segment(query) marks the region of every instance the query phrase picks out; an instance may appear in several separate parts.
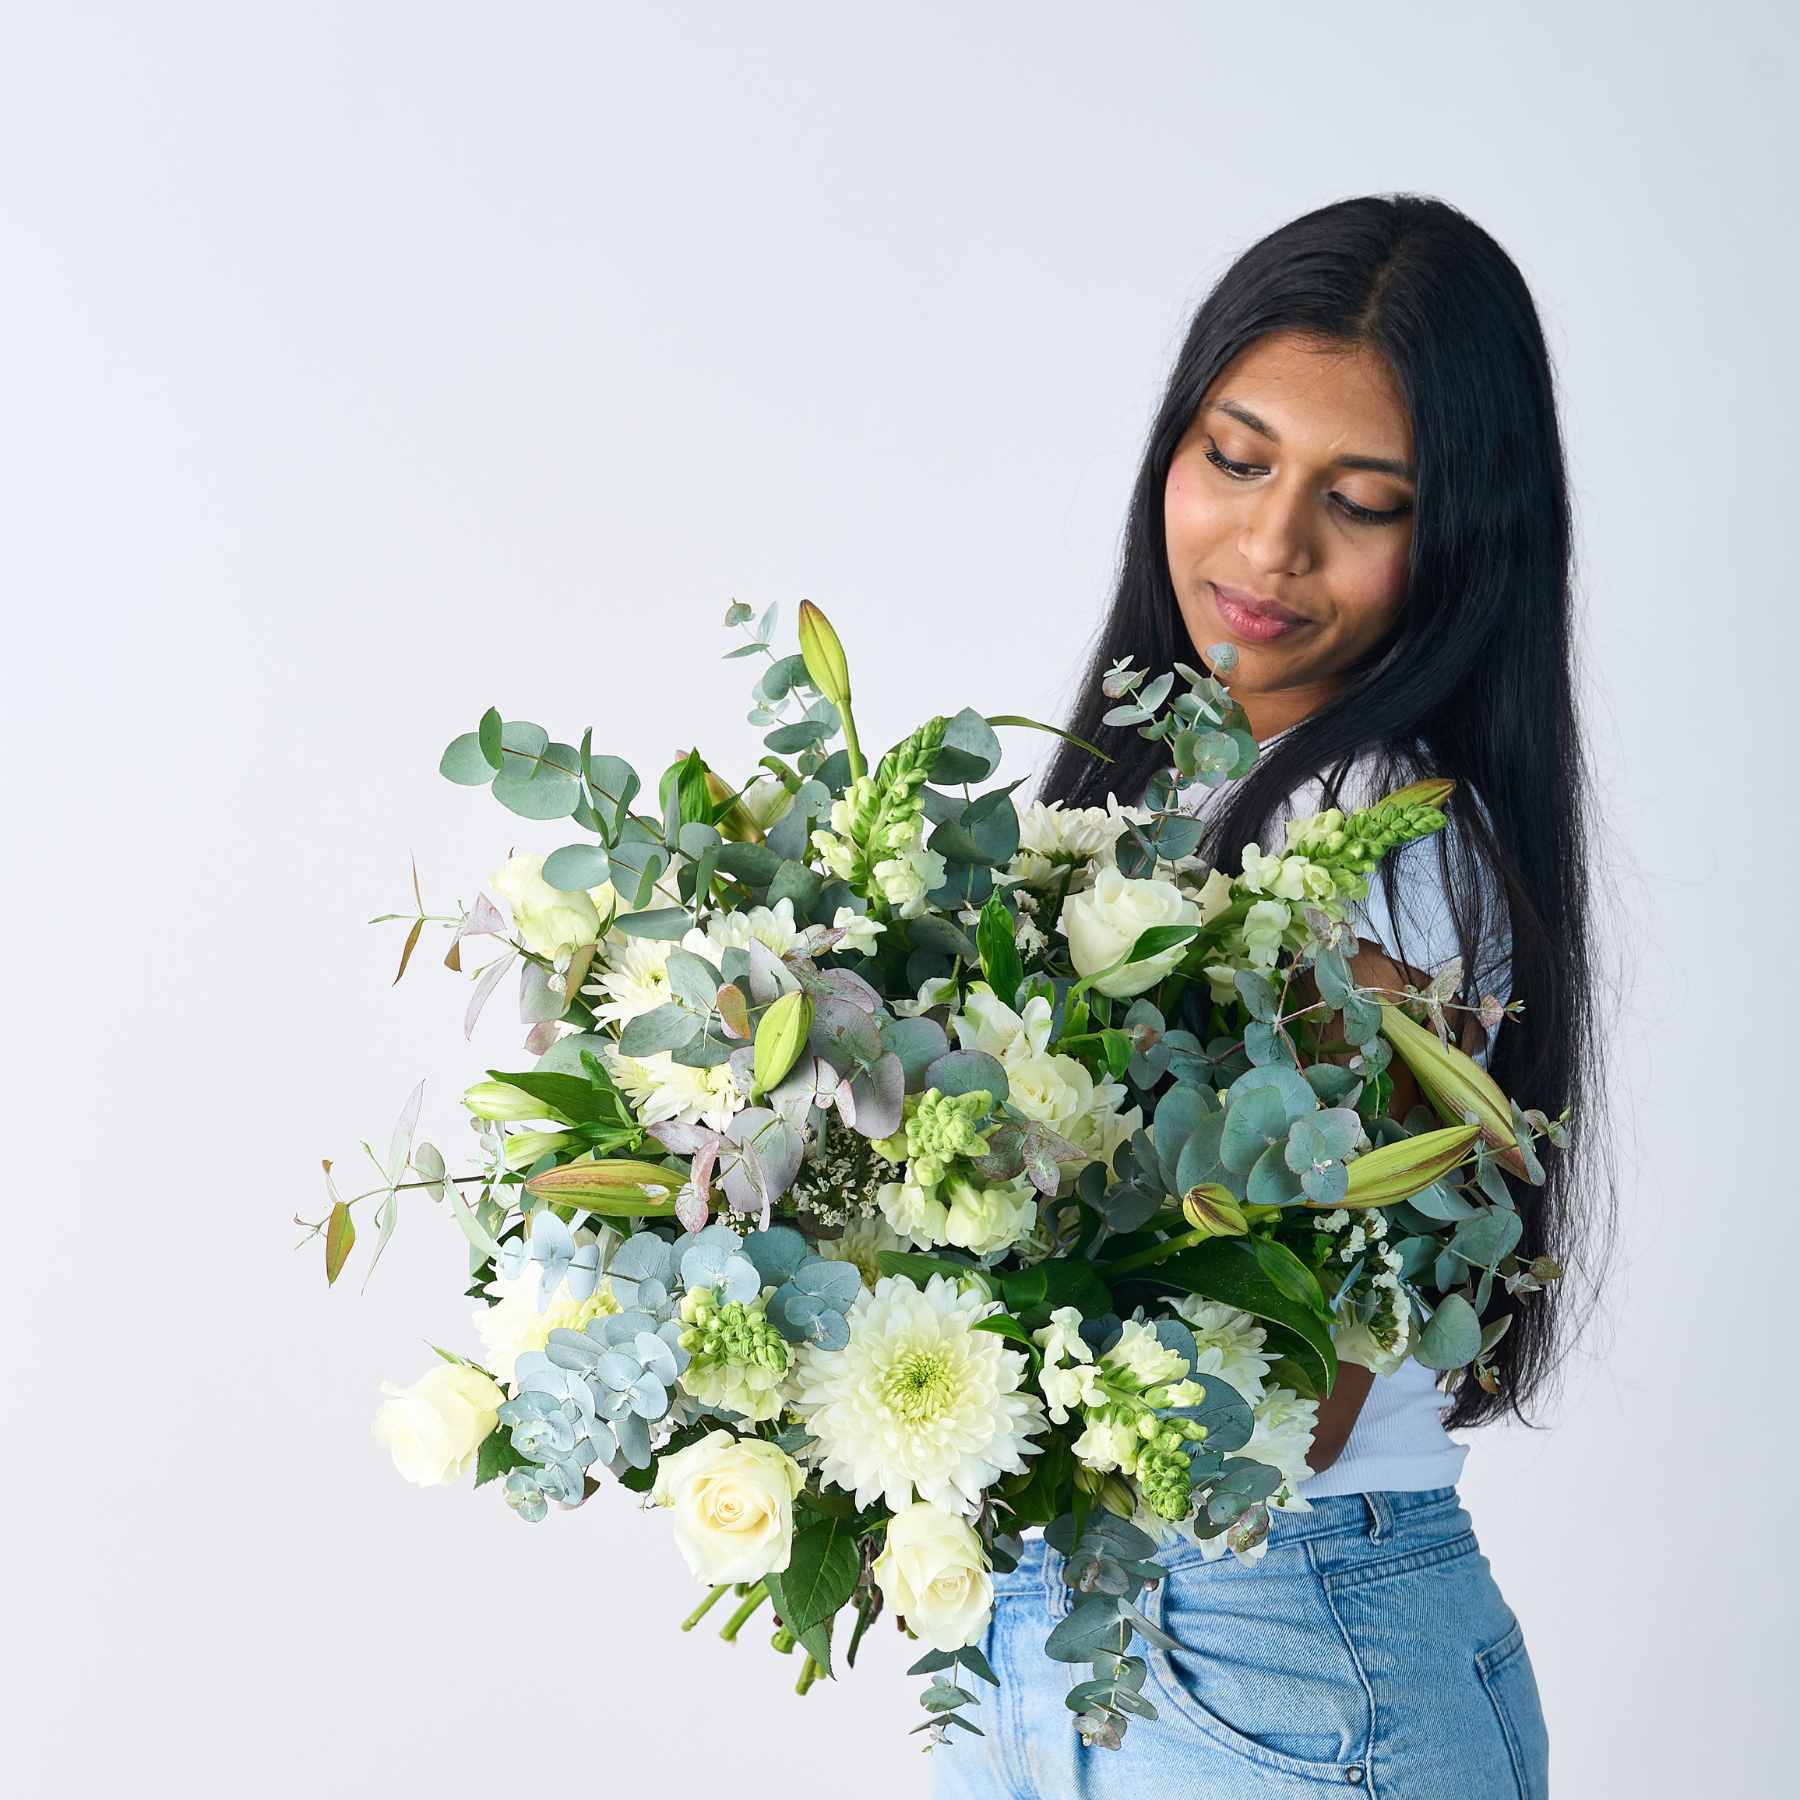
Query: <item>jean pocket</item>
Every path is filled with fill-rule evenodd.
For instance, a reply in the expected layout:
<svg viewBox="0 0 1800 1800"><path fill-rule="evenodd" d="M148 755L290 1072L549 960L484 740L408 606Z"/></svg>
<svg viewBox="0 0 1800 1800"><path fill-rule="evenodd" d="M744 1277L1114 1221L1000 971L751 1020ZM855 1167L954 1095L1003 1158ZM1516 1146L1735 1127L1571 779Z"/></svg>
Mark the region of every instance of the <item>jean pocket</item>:
<svg viewBox="0 0 1800 1800"><path fill-rule="evenodd" d="M1520 1800L1548 1800L1548 1738L1538 1688L1520 1623L1515 1617L1509 1630L1493 1644L1477 1653L1475 1660L1478 1673L1496 1714L1508 1749Z"/></svg>
<svg viewBox="0 0 1800 1800"><path fill-rule="evenodd" d="M1174 1650L1151 1645L1146 1653L1153 1699L1216 1746L1260 1767L1341 1789L1361 1779L1372 1736L1372 1705L1362 1669L1333 1616L1324 1588L1307 1567L1279 1571L1268 1562L1246 1569L1228 1558L1212 1564L1181 1562L1146 1597L1146 1615L1180 1646Z"/></svg>

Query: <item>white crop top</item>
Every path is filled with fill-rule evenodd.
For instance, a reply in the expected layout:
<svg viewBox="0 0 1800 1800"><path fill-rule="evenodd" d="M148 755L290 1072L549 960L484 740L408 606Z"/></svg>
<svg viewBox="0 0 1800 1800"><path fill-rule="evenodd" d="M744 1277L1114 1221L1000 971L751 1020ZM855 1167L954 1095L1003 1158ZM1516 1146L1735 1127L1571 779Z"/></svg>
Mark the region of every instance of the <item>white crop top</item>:
<svg viewBox="0 0 1800 1800"><path fill-rule="evenodd" d="M1376 1376L1341 1454L1327 1469L1299 1484L1298 1493L1306 1498L1384 1490L1422 1490L1456 1485L1468 1450L1444 1431L1442 1420L1453 1401L1437 1389L1435 1373L1411 1358L1391 1376ZM1394 853L1404 931L1404 952L1377 873L1371 876L1366 900L1349 908L1358 933L1427 974L1457 953L1455 926L1439 870L1436 846L1428 837ZM1276 811L1264 851L1278 851L1285 821L1321 810L1329 803L1321 780L1315 777L1288 797ZM1481 954L1478 992L1493 992L1503 1003L1510 995L1510 937L1503 931ZM1339 803L1346 811L1375 802L1373 755L1360 755L1338 786ZM1204 816L1223 789L1205 791L1194 810ZM1474 1058L1485 1067L1490 1049L1484 1045ZM1264 751L1287 731L1261 741Z"/></svg>

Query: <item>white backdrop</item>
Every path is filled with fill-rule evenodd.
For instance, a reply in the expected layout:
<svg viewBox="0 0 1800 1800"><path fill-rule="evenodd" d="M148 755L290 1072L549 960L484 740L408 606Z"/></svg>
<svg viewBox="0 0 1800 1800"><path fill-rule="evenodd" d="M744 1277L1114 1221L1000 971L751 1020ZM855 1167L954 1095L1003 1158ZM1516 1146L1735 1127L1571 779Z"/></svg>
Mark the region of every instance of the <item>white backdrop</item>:
<svg viewBox="0 0 1800 1800"><path fill-rule="evenodd" d="M1477 1433L1463 1492L1540 1671L1562 1795L1763 1795L1781 1784L1794 1611L1783 1557L1793 1492L1786 1178L1768 1175L1781 1036L1699 972L1782 932L1792 876L1792 326L1793 37L1772 5L1485 7L1189 6L203 5L9 7L0 106L8 912L6 1538L8 1784L19 1795L474 1795L574 1778L592 1749L615 1792L697 1748L761 1793L799 1759L870 1797L924 1793L901 1643L883 1630L856 1678L790 1701L792 1662L673 1630L694 1593L664 1530L613 1498L531 1530L486 1495L405 1487L367 1434L378 1381L421 1373L427 1338L472 1348L455 1230L416 1203L366 1295L288 1249L328 1154L349 1168L423 1074L430 1134L455 1145L463 1083L517 1051L504 999L466 1048L440 938L391 990L400 930L363 921L406 906L411 852L436 910L473 893L506 848L562 841L437 778L438 751L491 703L656 767L698 737L729 766L755 743L717 621L729 598L825 605L849 640L871 741L942 705L1056 715L1105 595L1140 439L1192 308L1233 255L1274 225L1334 197L1407 188L1453 199L1507 244L1536 290L1561 369L1583 539L1584 636L1619 900L1623 1251L1603 1322L1549 1431ZM601 1724L570 1727L576 1693L602 1695ZM1781 954L1745 994L1781 992Z"/></svg>

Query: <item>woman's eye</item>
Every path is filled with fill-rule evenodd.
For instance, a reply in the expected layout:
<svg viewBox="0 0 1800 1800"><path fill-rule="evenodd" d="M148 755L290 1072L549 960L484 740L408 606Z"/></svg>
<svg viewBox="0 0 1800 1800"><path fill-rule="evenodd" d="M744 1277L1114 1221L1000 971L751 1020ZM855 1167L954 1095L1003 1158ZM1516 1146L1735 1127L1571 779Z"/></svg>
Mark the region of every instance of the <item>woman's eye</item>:
<svg viewBox="0 0 1800 1800"><path fill-rule="evenodd" d="M1357 522L1384 524L1400 520L1410 509L1409 503L1390 510L1376 510L1363 507L1334 491L1329 497L1345 516ZM1209 440L1205 453L1207 460L1232 479L1242 481L1267 472L1265 466L1235 461L1223 455L1214 441Z"/></svg>

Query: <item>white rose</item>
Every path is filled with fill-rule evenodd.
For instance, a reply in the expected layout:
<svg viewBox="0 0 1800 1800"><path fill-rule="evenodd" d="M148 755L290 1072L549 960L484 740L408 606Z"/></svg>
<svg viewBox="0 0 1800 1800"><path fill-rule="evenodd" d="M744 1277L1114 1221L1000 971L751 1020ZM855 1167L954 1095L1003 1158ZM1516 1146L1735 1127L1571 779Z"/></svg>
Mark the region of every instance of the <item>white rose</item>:
<svg viewBox="0 0 1800 1800"><path fill-rule="evenodd" d="M949 1652L976 1645L984 1635L992 1613L993 1587L978 1534L966 1520L925 1501L914 1501L897 1512L888 1526L885 1548L873 1564L873 1573L887 1604L934 1649Z"/></svg>
<svg viewBox="0 0 1800 1800"><path fill-rule="evenodd" d="M408 1389L382 1383L382 1391L392 1397L376 1411L372 1434L388 1449L401 1476L419 1486L446 1485L470 1473L481 1444L495 1429L504 1395L494 1381L481 1371L461 1365L439 1362Z"/></svg>
<svg viewBox="0 0 1800 1800"><path fill-rule="evenodd" d="M654 1502L674 1509L676 1542L695 1578L710 1585L755 1580L788 1568L793 1526L793 1500L806 1479L795 1461L773 1444L753 1439L739 1439L721 1428L681 1450L661 1457L652 1494Z"/></svg>
<svg viewBox="0 0 1800 1800"><path fill-rule="evenodd" d="M543 879L544 856L516 855L493 874L488 886L506 903L519 936L527 949L545 958L598 941L603 913L609 916L618 908L617 896L608 884L586 892L559 890Z"/></svg>
<svg viewBox="0 0 1800 1800"><path fill-rule="evenodd" d="M1200 909L1172 883L1160 880L1127 878L1111 867L1102 871L1091 889L1068 896L1061 912L1061 925L1068 939L1074 968L1084 977L1099 973L1128 953L1143 932L1157 926L1199 924ZM1179 963L1187 947L1182 943L1093 983L1095 990L1112 998L1131 997L1155 985Z"/></svg>

